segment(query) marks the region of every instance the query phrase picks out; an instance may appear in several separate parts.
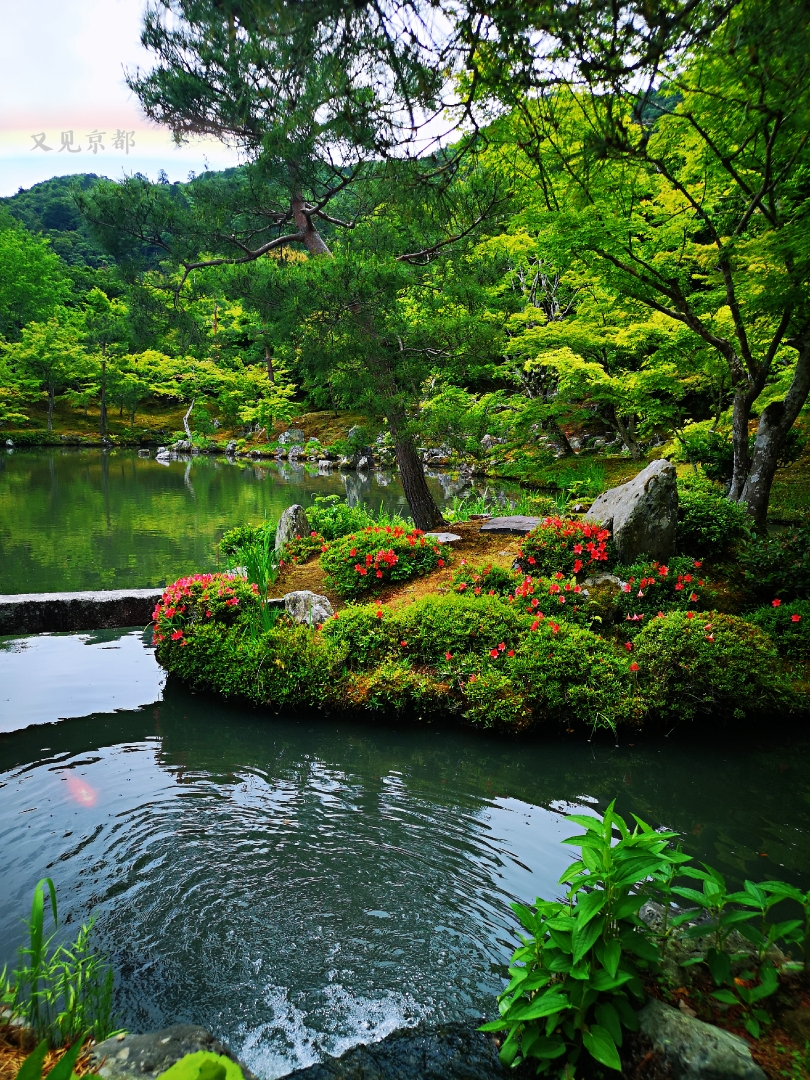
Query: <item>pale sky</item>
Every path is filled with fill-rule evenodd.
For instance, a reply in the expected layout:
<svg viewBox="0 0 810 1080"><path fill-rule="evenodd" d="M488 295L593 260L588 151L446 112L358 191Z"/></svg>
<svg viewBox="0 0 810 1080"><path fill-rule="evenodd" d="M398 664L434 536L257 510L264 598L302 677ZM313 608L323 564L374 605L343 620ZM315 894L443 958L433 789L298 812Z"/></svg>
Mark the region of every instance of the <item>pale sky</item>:
<svg viewBox="0 0 810 1080"><path fill-rule="evenodd" d="M172 180L185 180L189 172L221 168L238 163L237 155L214 140L202 140L178 149L173 145L170 132L146 121L124 80L124 68L151 67L150 55L140 46L139 37L144 0L0 0L0 197L57 175L88 171L119 180L125 173L142 172L154 180L162 167ZM73 132L72 152L62 146L63 133ZM90 151L90 134L101 133L96 154ZM50 152L37 148L32 135L41 135ZM123 133L117 149L113 144L118 132Z"/></svg>

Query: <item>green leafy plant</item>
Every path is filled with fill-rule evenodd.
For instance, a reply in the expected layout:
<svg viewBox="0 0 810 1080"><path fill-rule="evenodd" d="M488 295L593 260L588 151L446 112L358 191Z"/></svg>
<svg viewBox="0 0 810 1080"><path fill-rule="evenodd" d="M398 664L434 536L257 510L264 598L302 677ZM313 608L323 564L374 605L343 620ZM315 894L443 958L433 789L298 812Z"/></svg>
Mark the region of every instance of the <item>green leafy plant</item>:
<svg viewBox="0 0 810 1080"><path fill-rule="evenodd" d="M160 1075L160 1080L243 1080L243 1074L239 1065L224 1055L219 1055L209 1051L198 1051L184 1056L174 1063L170 1068Z"/></svg>
<svg viewBox="0 0 810 1080"><path fill-rule="evenodd" d="M113 1029L113 973L107 962L95 949L91 942L93 920L82 926L72 944L54 944L59 926L55 886L50 878L43 878L35 886L28 925L29 941L19 949L19 966L12 971L5 996L13 1017L17 1017L45 1044L56 1047L91 1034L98 1040L106 1038ZM45 934L46 889L54 927L50 935Z"/></svg>
<svg viewBox="0 0 810 1080"><path fill-rule="evenodd" d="M685 478L678 484L679 494L677 538L678 549L683 553L703 558L721 554L737 541L749 533L751 520L744 506L730 501L710 482L699 476Z"/></svg>
<svg viewBox="0 0 810 1080"><path fill-rule="evenodd" d="M45 1060L50 1049L47 1039L43 1039L30 1054L26 1057L16 1075L16 1080L42 1080ZM76 1075L73 1071L74 1067L83 1047L83 1040L79 1037L75 1042L60 1058L56 1064L44 1075L49 1080L70 1080Z"/></svg>
<svg viewBox="0 0 810 1080"><path fill-rule="evenodd" d="M463 560L461 565L453 574L452 583L455 591L470 596L492 595L503 597L513 594L521 579L515 572L509 569L488 564L480 567L469 566Z"/></svg>
<svg viewBox="0 0 810 1080"><path fill-rule="evenodd" d="M790 603L772 603L746 616L747 620L765 631L774 642L780 654L790 659L801 660L810 659L810 600L797 600Z"/></svg>
<svg viewBox="0 0 810 1080"><path fill-rule="evenodd" d="M633 1004L645 996L638 970L659 962L659 951L650 941L638 914L649 888L668 873L670 866L688 859L670 847L674 833L657 832L637 819L632 832L610 803L603 818L572 814L568 818L586 831L563 842L581 848L581 856L559 879L567 888L564 901L537 900L533 908L514 903L513 907L526 933L509 966L510 982L499 997L500 1019L482 1026L481 1031L507 1031L499 1056L507 1067L534 1060L539 1074L552 1073L565 1078L573 1077L581 1059L588 1056L607 1068L621 1072L620 1048L626 1031L638 1030L638 1022Z"/></svg>
<svg viewBox="0 0 810 1080"><path fill-rule="evenodd" d="M315 496L312 504L306 511L308 520L313 530L321 534L328 542L376 524L374 517L364 505L351 506L337 495Z"/></svg>
<svg viewBox="0 0 810 1080"><path fill-rule="evenodd" d="M674 611L694 611L705 609L708 590L702 567L702 561L683 556L674 556L666 565L652 560L638 560L629 566L616 568L616 572L625 581L614 600L614 618L621 625L623 634L632 640L660 611L665 615Z"/></svg>
<svg viewBox="0 0 810 1080"><path fill-rule="evenodd" d="M313 531L305 536L297 536L285 544L281 550L278 565L279 569L287 565L295 565L303 563L316 554L320 555L327 550L326 541L322 534Z"/></svg>
<svg viewBox="0 0 810 1080"><path fill-rule="evenodd" d="M753 535L739 548L738 557L747 588L751 595L762 601L770 602L774 597L783 600L810 599L810 522L767 535Z"/></svg>

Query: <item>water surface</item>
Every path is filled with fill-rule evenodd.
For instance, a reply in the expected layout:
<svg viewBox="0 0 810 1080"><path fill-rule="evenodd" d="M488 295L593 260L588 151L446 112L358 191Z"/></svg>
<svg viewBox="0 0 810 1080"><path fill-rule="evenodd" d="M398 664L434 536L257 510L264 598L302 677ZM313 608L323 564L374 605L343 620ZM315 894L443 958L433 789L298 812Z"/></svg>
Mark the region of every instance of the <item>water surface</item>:
<svg viewBox="0 0 810 1080"><path fill-rule="evenodd" d="M0 451L0 594L10 593L162 586L182 575L217 569L216 546L224 531L237 525L276 519L294 501L309 506L314 495L338 494L355 502L408 514L399 478L387 472L358 473L318 472L317 466L270 461L252 462L202 455L164 464L133 450L64 449ZM469 484L438 473L427 480L439 504L471 488ZM499 492L517 488L499 484Z"/></svg>
<svg viewBox="0 0 810 1080"><path fill-rule="evenodd" d="M515 938L510 902L558 895L556 880L574 852L559 841L573 830L565 811L597 812L617 797L620 810L681 831L687 851L720 867L735 881L779 876L810 886L810 777L808 740L686 747L664 742L620 746L508 740L430 728L340 722L318 715L274 715L225 705L162 680L148 645L138 632L23 638L0 649L2 687L32 679L31 658L40 655L35 706L13 717L0 699L0 718L7 729L66 715L65 672L93 686L92 715L77 715L88 699L74 696L75 718L0 734L0 965L11 960L34 883L46 873L55 880L68 931L94 910L100 943L114 961L122 1023L136 1032L176 1022L202 1023L226 1041L266 1080L404 1025L490 1014ZM127 664L140 680L127 683Z"/></svg>

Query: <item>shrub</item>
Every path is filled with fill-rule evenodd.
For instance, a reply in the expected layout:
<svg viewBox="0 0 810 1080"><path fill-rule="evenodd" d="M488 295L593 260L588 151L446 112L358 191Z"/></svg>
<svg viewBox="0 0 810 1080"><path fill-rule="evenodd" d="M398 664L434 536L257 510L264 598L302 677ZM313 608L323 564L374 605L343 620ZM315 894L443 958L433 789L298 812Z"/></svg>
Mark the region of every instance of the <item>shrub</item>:
<svg viewBox="0 0 810 1080"><path fill-rule="evenodd" d="M709 483L698 480L679 483L679 506L677 536L678 546L681 552L697 556L712 556L721 554L730 544L749 533L750 518L744 506L729 501Z"/></svg>
<svg viewBox="0 0 810 1080"><path fill-rule="evenodd" d="M784 706L789 700L789 692L779 677L779 663L775 646L761 629L737 617L715 613L678 611L650 621L636 638L633 656L639 667L639 685L647 710L665 720L690 721L701 715L722 722Z"/></svg>
<svg viewBox="0 0 810 1080"><path fill-rule="evenodd" d="M708 588L702 573L702 561L682 556L676 556L665 565L651 560L640 560L627 567L618 569L625 581L614 601L614 618L631 638L660 613L667 614L673 611L696 611L706 607Z"/></svg>
<svg viewBox="0 0 810 1080"><path fill-rule="evenodd" d="M259 611L258 585L248 583L244 577L227 574L200 574L181 579L166 588L152 615L155 627L154 640L159 645L165 641L184 644L190 632L202 625L208 623L232 626L238 621L244 621L244 614L251 609Z"/></svg>
<svg viewBox="0 0 810 1080"><path fill-rule="evenodd" d="M428 573L445 564L449 554L416 529L408 531L400 526L372 526L332 542L320 559L331 583L342 597L357 598L366 592Z"/></svg>
<svg viewBox="0 0 810 1080"><path fill-rule="evenodd" d="M610 533L597 525L573 519L550 517L543 520L524 540L518 553L517 565L523 574L551 575L557 571L569 576L600 563L607 564L608 558L607 543Z"/></svg>
<svg viewBox="0 0 810 1080"><path fill-rule="evenodd" d="M623 720L631 718L633 707L628 659L618 653L610 643L587 630L562 622L556 623L549 619L536 623L517 648L514 657L505 656L505 666L514 685L523 687L535 722L564 722L568 726L581 721L594 728L613 728Z"/></svg>
<svg viewBox="0 0 810 1080"><path fill-rule="evenodd" d="M227 558L239 555L240 551L249 545L264 542L266 536L269 535L270 546L274 544L276 528L276 522L266 521L257 526L247 525L238 526L225 532L222 537L219 544L220 553Z"/></svg>
<svg viewBox="0 0 810 1080"><path fill-rule="evenodd" d="M780 654L790 659L810 660L810 600L798 600L791 603L783 604L777 601L746 616L748 621L760 627L774 642Z"/></svg>
<svg viewBox="0 0 810 1080"><path fill-rule="evenodd" d="M343 706L400 714L406 711L421 720L448 710L450 686L426 673L414 670L406 660L388 659L369 671L351 674L346 682L343 692Z"/></svg>
<svg viewBox="0 0 810 1080"><path fill-rule="evenodd" d="M448 652L453 658L471 654L482 661L503 642L507 650L516 648L522 636L530 629L533 619L494 597L467 598L451 594L441 597L429 597L395 611L390 616L402 646L413 661L420 663L446 665Z"/></svg>
<svg viewBox="0 0 810 1080"><path fill-rule="evenodd" d="M315 554L321 554L327 550L326 540L322 534L313 531L305 536L297 536L284 545L280 553L279 567L304 563Z"/></svg>
<svg viewBox="0 0 810 1080"><path fill-rule="evenodd" d="M488 564L479 568L467 566L465 561L458 570L454 572L452 581L454 590L459 593L465 593L469 596L492 595L503 597L513 594L516 586L520 581L520 577L512 570Z"/></svg>
<svg viewBox="0 0 810 1080"><path fill-rule="evenodd" d="M324 624L322 636L336 644L345 646L346 662L352 669L365 668L376 664L388 653L396 653L401 636L396 618L376 605L349 605Z"/></svg>
<svg viewBox="0 0 810 1080"><path fill-rule="evenodd" d="M762 536L752 535L741 548L738 556L748 590L760 600L810 598L810 522L770 535Z"/></svg>
<svg viewBox="0 0 810 1080"><path fill-rule="evenodd" d="M351 507L337 495L316 496L311 507L306 510L308 520L314 531L319 532L328 542L376 524L374 518L364 505Z"/></svg>
<svg viewBox="0 0 810 1080"><path fill-rule="evenodd" d="M517 688L509 673L488 669L469 675L463 685L464 704L462 714L466 720L475 726L481 728L519 731L529 726L533 715L524 688Z"/></svg>

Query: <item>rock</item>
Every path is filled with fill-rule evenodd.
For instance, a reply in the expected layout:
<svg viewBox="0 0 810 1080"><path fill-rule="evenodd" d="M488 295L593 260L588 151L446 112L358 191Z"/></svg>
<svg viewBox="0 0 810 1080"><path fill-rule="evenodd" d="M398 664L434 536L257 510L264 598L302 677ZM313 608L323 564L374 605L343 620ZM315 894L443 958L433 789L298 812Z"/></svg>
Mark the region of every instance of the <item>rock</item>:
<svg viewBox="0 0 810 1080"><path fill-rule="evenodd" d="M361 455L357 454L354 454L349 456L341 456L338 460L338 468L343 471L352 470L357 468Z"/></svg>
<svg viewBox="0 0 810 1080"><path fill-rule="evenodd" d="M440 544L449 544L459 541L463 538L458 534L450 532L427 532L425 536L433 539Z"/></svg>
<svg viewBox="0 0 810 1080"><path fill-rule="evenodd" d="M329 471L333 466L333 460L322 458L317 461L319 471Z"/></svg>
<svg viewBox="0 0 810 1080"><path fill-rule="evenodd" d="M226 455L235 455L237 450L237 445L236 441L232 440L227 443L225 450Z"/></svg>
<svg viewBox="0 0 810 1080"><path fill-rule="evenodd" d="M690 1016L682 1011L655 999L650 999L639 1014L640 1030L671 1069L673 1080L765 1080L765 1074L753 1060L747 1043L741 1038Z"/></svg>
<svg viewBox="0 0 810 1080"><path fill-rule="evenodd" d="M334 611L328 597L306 590L300 590L285 594L284 598L285 612L297 623L315 626L334 616Z"/></svg>
<svg viewBox="0 0 810 1080"><path fill-rule="evenodd" d="M585 579L582 584L585 586L595 586L609 584L621 588L625 583L619 577L607 573L603 573Z"/></svg>
<svg viewBox="0 0 810 1080"><path fill-rule="evenodd" d="M354 425L349 430L347 434L347 440L351 441L355 439L361 438L365 433L361 427Z"/></svg>
<svg viewBox="0 0 810 1080"><path fill-rule="evenodd" d="M277 437L277 442L282 445L293 444L303 444L306 440L305 434L302 430L293 428L282 433Z"/></svg>
<svg viewBox="0 0 810 1080"><path fill-rule="evenodd" d="M306 536L312 531L304 509L300 504L293 504L283 512L276 529L275 550L280 551L286 543L298 536Z"/></svg>
<svg viewBox="0 0 810 1080"><path fill-rule="evenodd" d="M5 441L6 448L7 447L13 448L14 447L14 443L12 439L8 438Z"/></svg>
<svg viewBox="0 0 810 1080"><path fill-rule="evenodd" d="M143 448L137 451L139 457L147 458L151 457L151 450Z"/></svg>
<svg viewBox="0 0 810 1080"><path fill-rule="evenodd" d="M622 562L630 563L639 555L665 561L673 552L677 522L678 502L675 467L665 459L658 459L650 464L632 480L599 496L586 515L587 520L599 522L611 531L618 556Z"/></svg>
<svg viewBox="0 0 810 1080"><path fill-rule="evenodd" d="M291 1073L285 1080L501 1080L511 1072L501 1066L495 1041L491 1035L477 1032L472 1025L454 1022L432 1031L399 1031L376 1043L355 1047L342 1055Z"/></svg>
<svg viewBox="0 0 810 1080"><path fill-rule="evenodd" d="M479 443L484 450L491 450L494 446L504 444L506 440L489 434L485 434Z"/></svg>
<svg viewBox="0 0 810 1080"><path fill-rule="evenodd" d="M357 469L364 470L368 470L369 468L373 468L373 461L367 456L363 455L357 462Z"/></svg>
<svg viewBox="0 0 810 1080"><path fill-rule="evenodd" d="M504 533L520 535L529 533L541 522L542 518L519 515L492 517L481 526L481 532Z"/></svg>
<svg viewBox="0 0 810 1080"><path fill-rule="evenodd" d="M800 1047L810 1042L810 1007L802 1006L796 1009L783 1012L781 1019L782 1025L787 1033Z"/></svg>
<svg viewBox="0 0 810 1080"><path fill-rule="evenodd" d="M224 1056L239 1064L247 1080L254 1080L253 1075L230 1051L202 1026L179 1024L158 1031L145 1034L130 1034L110 1038L96 1045L91 1052L91 1061L98 1069L98 1074L105 1080L135 1080L146 1077L156 1077L187 1054L205 1051Z"/></svg>

